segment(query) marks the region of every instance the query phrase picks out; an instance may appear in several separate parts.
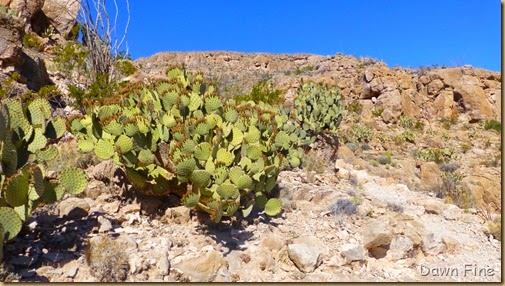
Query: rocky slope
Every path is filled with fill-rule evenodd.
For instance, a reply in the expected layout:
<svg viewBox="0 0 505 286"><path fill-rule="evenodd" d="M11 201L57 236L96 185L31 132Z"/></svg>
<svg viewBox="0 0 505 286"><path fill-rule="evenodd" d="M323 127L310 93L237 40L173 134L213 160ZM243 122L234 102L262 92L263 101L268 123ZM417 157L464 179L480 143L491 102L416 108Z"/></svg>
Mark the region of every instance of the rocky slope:
<svg viewBox="0 0 505 286"><path fill-rule="evenodd" d="M320 164L326 163L326 169L315 171L307 167L281 172L276 191L284 204L284 212L272 219L262 213L253 213L250 218L238 221L234 219L215 225L206 217L179 206L178 197L148 198L137 194L123 178L122 171L108 161L101 162L77 152L72 135L59 143L60 154L53 168L74 164L86 169L90 180L85 194L75 197L67 196L57 204L44 206L34 214L17 238L5 245L5 268L0 273L3 280L66 282L126 281L131 282L150 281L325 281L460 281L501 282L501 243L495 229L501 219L501 132L484 127L487 119L501 120L501 74L471 67L406 69L398 67L390 68L384 63L373 59L344 56L248 54L229 52L195 52L191 53L162 53L135 61L138 72L125 80L146 82L163 77L167 67L183 64L189 72L200 72L217 83L221 96L228 97L246 93L260 80L267 80L290 104L300 83L310 81L323 82L340 88L348 107L342 124L338 151L322 143L313 146ZM22 75L11 91L18 94L23 90L36 90L48 84L57 84L63 91L68 81L52 64L52 56L44 49L61 41L75 20L75 15L65 18L58 10L60 1L0 0L0 5L21 13L23 17L0 19L0 82L18 72ZM27 32L42 34L50 23L57 32L43 38L42 50L29 49L21 44L21 35ZM69 11L75 11L75 1L64 1Z"/></svg>

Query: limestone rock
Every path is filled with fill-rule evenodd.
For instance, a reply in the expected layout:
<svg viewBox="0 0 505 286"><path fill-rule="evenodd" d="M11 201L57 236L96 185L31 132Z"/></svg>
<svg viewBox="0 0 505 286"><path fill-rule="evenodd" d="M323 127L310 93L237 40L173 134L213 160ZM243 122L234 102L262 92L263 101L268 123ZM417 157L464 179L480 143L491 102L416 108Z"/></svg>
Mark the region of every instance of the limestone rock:
<svg viewBox="0 0 505 286"><path fill-rule="evenodd" d="M385 123L396 123L402 114L402 104L399 91L397 89L392 91L388 91L383 93L378 97L376 105L379 108L383 108L384 110L381 115L382 118Z"/></svg>
<svg viewBox="0 0 505 286"><path fill-rule="evenodd" d="M21 36L23 28L23 24L21 19L7 15L3 13L0 13L0 67L4 67L8 65L18 65L21 61L21 49L22 51L21 42Z"/></svg>
<svg viewBox="0 0 505 286"><path fill-rule="evenodd" d="M89 205L85 199L77 198L72 197L65 200L61 201L58 207L60 217L66 217L70 219L76 219L81 218L87 216L90 209Z"/></svg>
<svg viewBox="0 0 505 286"><path fill-rule="evenodd" d="M313 272L319 265L321 263L322 253L320 249L312 245L304 244L288 244L288 253L290 258L301 272L308 273Z"/></svg>
<svg viewBox="0 0 505 286"><path fill-rule="evenodd" d="M223 257L222 254L214 250L212 250L205 253L199 253L199 255L195 257L187 257L179 263L173 267L181 271L186 275L190 277L191 282L211 282L215 279L219 269L224 265L225 265L226 261Z"/></svg>
<svg viewBox="0 0 505 286"><path fill-rule="evenodd" d="M441 174L440 170L438 166L435 162L428 162L421 165L421 179L428 189L436 187L441 185L442 181Z"/></svg>
<svg viewBox="0 0 505 286"><path fill-rule="evenodd" d="M428 233L423 236L422 246L422 250L425 254L426 255L436 255L445 251L446 247L446 245L445 245L440 237L436 236L432 233Z"/></svg>
<svg viewBox="0 0 505 286"><path fill-rule="evenodd" d="M408 237L400 235L401 236L395 236L392 240L387 255L390 259L394 260L398 260L403 258L407 256L409 252L413 249L413 243Z"/></svg>
<svg viewBox="0 0 505 286"><path fill-rule="evenodd" d="M370 249L384 245L389 245L393 237L393 232L390 226L390 221L386 219L377 219L373 221L362 227L361 232L363 238L363 242L365 249Z"/></svg>
<svg viewBox="0 0 505 286"><path fill-rule="evenodd" d="M365 250L361 245L349 244L345 244L340 247L341 255L345 259L347 264L350 264L355 261L363 261L366 259L365 256Z"/></svg>

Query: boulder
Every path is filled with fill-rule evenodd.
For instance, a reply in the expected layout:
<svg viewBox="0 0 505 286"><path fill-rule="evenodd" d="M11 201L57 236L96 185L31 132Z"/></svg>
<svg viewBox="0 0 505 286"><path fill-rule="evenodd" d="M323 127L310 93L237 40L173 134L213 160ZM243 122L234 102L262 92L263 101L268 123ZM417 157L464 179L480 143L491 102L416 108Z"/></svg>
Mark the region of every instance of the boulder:
<svg viewBox="0 0 505 286"><path fill-rule="evenodd" d="M340 247L340 252L341 256L345 259L346 263L346 264L350 264L355 261L362 261L366 260L365 254L365 250L362 245L349 244L345 244Z"/></svg>
<svg viewBox="0 0 505 286"><path fill-rule="evenodd" d="M11 66L15 66L20 64L22 60L21 55L22 48L21 45L21 37L23 30L23 24L22 20L16 17L2 13L0 13L0 67Z"/></svg>
<svg viewBox="0 0 505 286"><path fill-rule="evenodd" d="M389 245L393 237L393 231L391 228L389 219L377 219L367 224L362 227L361 232L363 238L363 242L364 246L367 250L385 245Z"/></svg>
<svg viewBox="0 0 505 286"><path fill-rule="evenodd" d="M428 190L439 186L442 184L441 172L438 166L435 162L429 162L422 164L420 169L421 179L422 181L425 185Z"/></svg>
<svg viewBox="0 0 505 286"><path fill-rule="evenodd" d="M322 253L320 249L312 245L295 243L288 245L288 253L289 257L297 267L301 271L305 273L309 273L314 271L319 265L321 263Z"/></svg>
<svg viewBox="0 0 505 286"><path fill-rule="evenodd" d="M42 9L43 13L47 16L51 23L55 28L61 35L67 35L75 24L80 8L80 0L45 0Z"/></svg>
<svg viewBox="0 0 505 286"><path fill-rule="evenodd" d="M218 271L222 266L226 265L226 261L220 252L213 250L211 250L204 253L200 253L196 256L186 257L181 261L172 267L182 272L186 275L190 277L191 282L212 282L216 278Z"/></svg>
<svg viewBox="0 0 505 286"><path fill-rule="evenodd" d="M413 243L408 237L401 235L393 237L393 238L390 244L390 247L387 254L387 257L393 260L397 260L405 258L413 248Z"/></svg>
<svg viewBox="0 0 505 286"><path fill-rule="evenodd" d="M388 91L381 94L378 98L376 104L377 108L383 108L383 111L381 115L382 118L385 123L396 123L402 114L402 103L399 91L397 89L392 91Z"/></svg>

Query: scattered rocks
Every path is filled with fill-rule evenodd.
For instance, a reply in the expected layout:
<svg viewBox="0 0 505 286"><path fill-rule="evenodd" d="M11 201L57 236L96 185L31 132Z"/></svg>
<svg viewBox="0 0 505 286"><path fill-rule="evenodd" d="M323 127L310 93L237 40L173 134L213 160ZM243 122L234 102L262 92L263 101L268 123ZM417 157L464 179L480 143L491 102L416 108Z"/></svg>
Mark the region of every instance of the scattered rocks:
<svg viewBox="0 0 505 286"><path fill-rule="evenodd" d="M393 232L390 227L390 221L386 219L376 219L361 228L361 234L363 238L363 242L364 246L367 250L385 245L389 245L393 237Z"/></svg>

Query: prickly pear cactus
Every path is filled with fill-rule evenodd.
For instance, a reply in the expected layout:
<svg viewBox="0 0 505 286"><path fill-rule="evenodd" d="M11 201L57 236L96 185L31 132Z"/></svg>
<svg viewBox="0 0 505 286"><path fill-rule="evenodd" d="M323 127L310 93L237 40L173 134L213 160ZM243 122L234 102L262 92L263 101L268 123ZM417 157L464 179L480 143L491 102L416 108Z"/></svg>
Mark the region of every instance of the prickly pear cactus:
<svg viewBox="0 0 505 286"><path fill-rule="evenodd" d="M51 203L60 198L65 191L73 194L77 194L83 191L87 183L87 178L82 170L71 168L62 172L58 179L49 179L46 175L44 163L53 159L58 155L57 149L48 143L50 139L59 139L66 130L66 121L62 118L51 118L52 109L48 101L44 99L36 99L24 108L20 101L13 99L8 99L0 102L0 231L0 243L13 239L20 232L22 223L27 220L34 208L41 202Z"/></svg>

